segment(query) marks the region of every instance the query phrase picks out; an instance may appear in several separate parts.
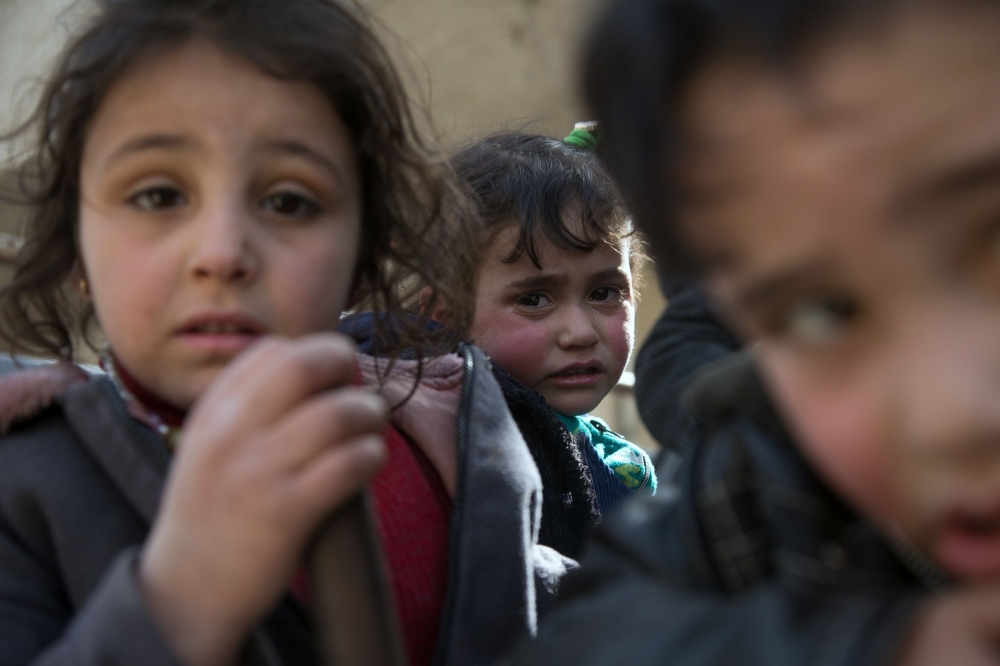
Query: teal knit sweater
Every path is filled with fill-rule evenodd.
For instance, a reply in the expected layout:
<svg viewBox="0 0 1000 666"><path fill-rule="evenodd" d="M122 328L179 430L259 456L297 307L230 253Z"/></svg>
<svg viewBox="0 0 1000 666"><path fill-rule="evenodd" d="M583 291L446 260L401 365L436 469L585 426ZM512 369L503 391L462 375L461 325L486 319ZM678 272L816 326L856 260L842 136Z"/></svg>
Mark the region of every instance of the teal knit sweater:
<svg viewBox="0 0 1000 666"><path fill-rule="evenodd" d="M611 430L602 419L590 415L574 416L557 415L574 437L582 432L602 460L607 464L626 487L637 492L644 491L654 495L657 488L657 479L652 461L648 454L639 447Z"/></svg>

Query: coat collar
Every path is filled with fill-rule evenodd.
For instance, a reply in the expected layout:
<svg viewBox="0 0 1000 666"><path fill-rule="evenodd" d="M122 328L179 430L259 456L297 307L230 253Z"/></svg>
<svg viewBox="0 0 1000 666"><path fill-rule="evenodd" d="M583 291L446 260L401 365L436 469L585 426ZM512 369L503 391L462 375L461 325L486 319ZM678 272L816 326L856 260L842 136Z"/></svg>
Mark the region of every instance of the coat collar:
<svg viewBox="0 0 1000 666"><path fill-rule="evenodd" d="M99 377L88 382L71 385L59 395L58 400L70 425L84 446L147 523L152 523L158 509L170 460L170 453L164 441L152 430L134 419L112 383L107 378Z"/></svg>

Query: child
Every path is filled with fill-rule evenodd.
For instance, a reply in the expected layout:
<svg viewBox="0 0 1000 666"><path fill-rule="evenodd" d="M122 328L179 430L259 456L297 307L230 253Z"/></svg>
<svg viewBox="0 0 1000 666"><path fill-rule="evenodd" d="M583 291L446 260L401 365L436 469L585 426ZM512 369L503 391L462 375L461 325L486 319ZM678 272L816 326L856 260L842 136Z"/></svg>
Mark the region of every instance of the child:
<svg viewBox="0 0 1000 666"><path fill-rule="evenodd" d="M630 358L634 336L635 285L633 277L643 256L641 242L632 232L631 222L612 181L592 150L596 142L592 127L581 123L566 141L519 133L501 133L482 139L460 151L452 160L458 178L467 188L485 227L477 269L475 308L471 328L472 339L511 377L541 395L579 444L591 473L600 514L609 512L628 496L643 491L656 492L656 476L648 454L610 430L602 420L588 415L616 385Z"/></svg>
<svg viewBox="0 0 1000 666"><path fill-rule="evenodd" d="M443 181L415 139L401 83L364 17L330 0L107 0L61 58L36 114L40 140L34 169L25 174L36 208L14 281L0 295L2 331L16 351L43 352L70 361L90 322L106 337L105 378L90 379L68 362L6 376L0 389L0 557L0 664L311 664L316 660L303 587L291 583L309 539L324 518L372 478L371 493L410 664L486 664L535 626L536 609L569 562L536 545L541 481L480 352L470 346L421 362L419 352L433 342L420 320L391 334L419 358L391 363L356 355L350 343L334 334L344 308L362 299L403 318L409 283L429 284L456 305L463 278L457 267L432 256L451 236ZM352 384L381 387L385 399Z"/></svg>
<svg viewBox="0 0 1000 666"><path fill-rule="evenodd" d="M628 645L628 663L857 664L994 664L1000 661L998 471L1000 448L1000 115L1000 8L995 2L914 0L895 2L630 0L613 4L592 36L586 60L588 98L607 128L613 166L664 266L699 275L723 320L753 345L749 356L796 441L786 440L747 368L739 371L747 386L698 386L690 402L711 408L714 432L697 446L684 448L685 465L678 497L638 507L597 537L591 558L536 642L517 663L618 663L621 651L594 637L611 633Z"/></svg>

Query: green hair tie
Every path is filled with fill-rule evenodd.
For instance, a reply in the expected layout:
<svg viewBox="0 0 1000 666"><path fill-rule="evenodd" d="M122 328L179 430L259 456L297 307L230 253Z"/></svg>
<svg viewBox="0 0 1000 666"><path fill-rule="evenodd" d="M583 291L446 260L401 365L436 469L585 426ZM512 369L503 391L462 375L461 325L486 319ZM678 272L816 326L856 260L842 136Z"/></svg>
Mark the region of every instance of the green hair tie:
<svg viewBox="0 0 1000 666"><path fill-rule="evenodd" d="M572 132L563 139L564 143L591 152L595 152L598 146L601 136L601 132L600 127L597 121L588 121L576 123Z"/></svg>

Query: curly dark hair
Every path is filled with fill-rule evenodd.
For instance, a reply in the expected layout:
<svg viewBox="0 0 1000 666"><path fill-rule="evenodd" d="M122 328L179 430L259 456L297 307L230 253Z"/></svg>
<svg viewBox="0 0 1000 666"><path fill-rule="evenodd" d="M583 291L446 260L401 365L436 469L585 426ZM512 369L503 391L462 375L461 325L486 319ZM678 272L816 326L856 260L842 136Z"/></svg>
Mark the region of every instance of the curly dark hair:
<svg viewBox="0 0 1000 666"><path fill-rule="evenodd" d="M513 262L526 254L536 267L541 268L537 247L538 239L545 239L562 249L589 252L602 245L618 247L628 238L630 264L638 282L646 257L644 241L635 231L624 201L611 175L595 152L546 136L516 131L506 131L492 134L469 143L452 155L451 164L468 199L477 207L475 224L486 229L485 240L479 246L488 245L499 231L511 225L519 225L519 232L511 251L504 261ZM582 223L580 231L569 230L562 217L570 205L578 205Z"/></svg>
<svg viewBox="0 0 1000 666"><path fill-rule="evenodd" d="M31 206L26 243L18 256L13 281L0 292L0 334L15 353L34 353L72 361L82 340L92 348L93 309L71 284L79 275L79 171L88 127L110 88L140 57L199 38L247 60L276 78L312 83L327 96L348 129L357 155L362 185L362 240L354 282L354 304L390 314L373 319L381 350L444 350L451 339L436 339L414 307L418 289L431 286L433 299L449 304L449 319L460 332L468 320L472 277L462 249L472 246L464 237L462 202L430 144L421 138L401 79L375 32L371 17L352 0L100 0L98 12L62 52L32 117L5 139L12 140L37 132L31 158L22 167L17 201Z"/></svg>

